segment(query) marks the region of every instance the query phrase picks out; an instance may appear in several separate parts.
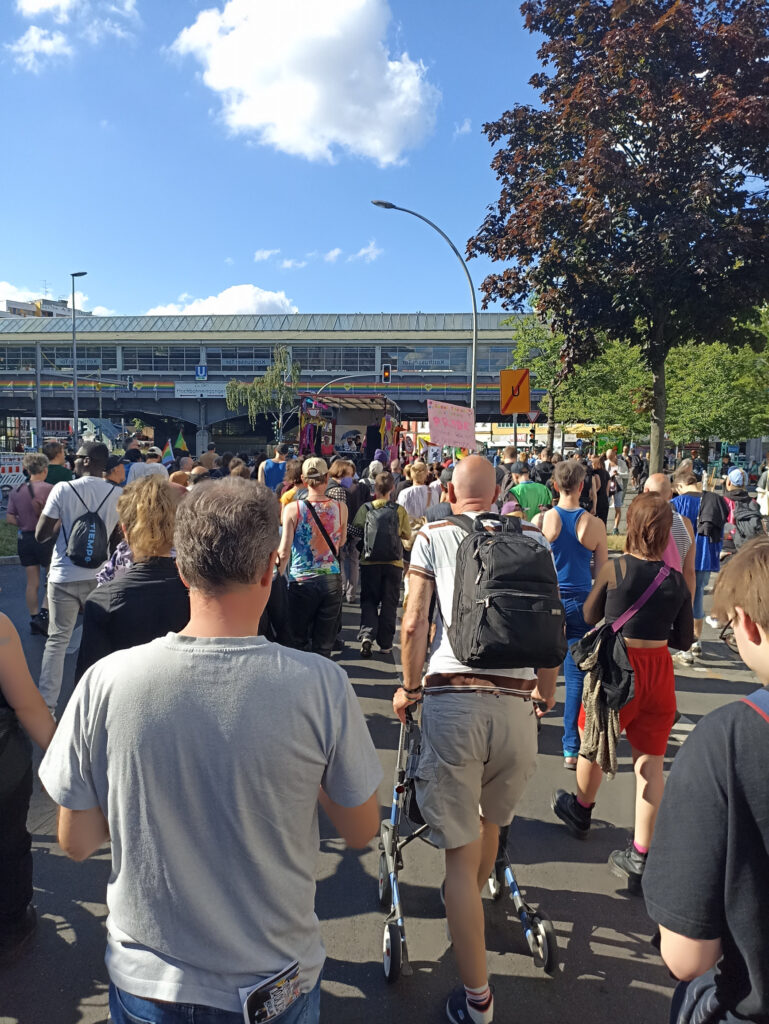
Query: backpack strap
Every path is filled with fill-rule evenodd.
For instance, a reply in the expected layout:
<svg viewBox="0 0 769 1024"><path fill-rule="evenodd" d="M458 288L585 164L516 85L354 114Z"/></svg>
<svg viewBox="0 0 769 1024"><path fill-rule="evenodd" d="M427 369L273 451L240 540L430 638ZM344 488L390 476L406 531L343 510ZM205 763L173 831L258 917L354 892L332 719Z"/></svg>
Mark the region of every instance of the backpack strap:
<svg viewBox="0 0 769 1024"><path fill-rule="evenodd" d="M620 631L623 627L648 601L669 575L671 571L669 566L663 565L660 569L652 582L630 608L628 609L612 624L611 629L615 634ZM616 572L616 562L615 564L615 574Z"/></svg>
<svg viewBox="0 0 769 1024"><path fill-rule="evenodd" d="M311 502L305 501L302 503L307 507L336 561L339 562L339 556L336 547L321 521Z"/></svg>
<svg viewBox="0 0 769 1024"><path fill-rule="evenodd" d="M769 723L769 691L764 686L746 697L742 698L742 702L748 705Z"/></svg>

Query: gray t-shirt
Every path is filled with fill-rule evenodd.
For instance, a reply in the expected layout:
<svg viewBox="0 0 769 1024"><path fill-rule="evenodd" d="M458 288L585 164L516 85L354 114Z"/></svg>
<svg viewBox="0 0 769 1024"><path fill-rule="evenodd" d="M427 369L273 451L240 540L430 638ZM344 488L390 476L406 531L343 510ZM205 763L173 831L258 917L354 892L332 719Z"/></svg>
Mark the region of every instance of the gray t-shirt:
<svg viewBox="0 0 769 1024"><path fill-rule="evenodd" d="M299 959L303 993L315 986L325 955L314 910L316 862L319 849L317 801L321 783L332 800L348 808L362 804L376 790L383 774L355 694L344 672L325 658L276 646L260 637L201 639L169 634L150 643L108 656L85 673L66 709L39 771L50 797L71 810L100 806L108 821L112 840L112 871L107 889L108 971L114 984L140 997L207 1005L239 1013L238 988L248 986Z"/></svg>
<svg viewBox="0 0 769 1024"><path fill-rule="evenodd" d="M56 583L62 583L94 579L104 563L89 569L74 565L66 555L67 542L74 522L88 511L98 511L100 518L104 521L108 539L118 524L117 502L122 492L119 487L99 477L84 476L69 482L61 482L55 485L48 496L42 514L50 518L61 520L62 525L57 536L49 573L49 581Z"/></svg>

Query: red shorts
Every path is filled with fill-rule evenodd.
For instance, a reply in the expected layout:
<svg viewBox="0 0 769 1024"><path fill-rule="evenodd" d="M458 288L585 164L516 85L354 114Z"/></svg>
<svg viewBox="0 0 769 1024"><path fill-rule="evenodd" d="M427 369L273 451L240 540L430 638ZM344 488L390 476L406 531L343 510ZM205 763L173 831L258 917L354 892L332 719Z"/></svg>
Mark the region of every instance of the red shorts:
<svg viewBox="0 0 769 1024"><path fill-rule="evenodd" d="M641 648L627 646L629 660L634 671L635 694L633 699L620 709L620 729L625 732L632 747L645 755L665 756L669 735L674 723L676 709L675 678L672 660L667 647ZM583 731L585 724L585 710L582 706L579 717L579 728Z"/></svg>

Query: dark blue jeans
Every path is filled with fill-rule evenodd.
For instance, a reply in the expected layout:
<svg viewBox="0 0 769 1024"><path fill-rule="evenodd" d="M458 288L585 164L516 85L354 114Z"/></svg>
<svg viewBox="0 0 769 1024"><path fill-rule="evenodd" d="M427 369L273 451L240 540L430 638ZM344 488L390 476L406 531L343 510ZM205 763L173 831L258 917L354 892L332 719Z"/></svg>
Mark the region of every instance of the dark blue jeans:
<svg viewBox="0 0 769 1024"><path fill-rule="evenodd" d="M243 1014L200 1005L159 1002L131 995L110 984L109 995L110 1016L113 1024L243 1024ZM303 994L287 1011L275 1019L276 1024L318 1024L320 1017L320 1002L321 978L310 993Z"/></svg>
<svg viewBox="0 0 769 1024"><path fill-rule="evenodd" d="M584 673L578 669L569 650L564 661L564 672L566 692L564 710L563 756L576 756L579 751L580 743L577 723L582 700ZM562 598L566 616L566 634L568 645L579 639L590 629L582 615L582 607L589 593L585 591Z"/></svg>
<svg viewBox="0 0 769 1024"><path fill-rule="evenodd" d="M714 968L690 982L680 982L674 993L671 1007L670 1024L723 1024L738 1023L739 1019L728 1010L722 1009L717 995Z"/></svg>

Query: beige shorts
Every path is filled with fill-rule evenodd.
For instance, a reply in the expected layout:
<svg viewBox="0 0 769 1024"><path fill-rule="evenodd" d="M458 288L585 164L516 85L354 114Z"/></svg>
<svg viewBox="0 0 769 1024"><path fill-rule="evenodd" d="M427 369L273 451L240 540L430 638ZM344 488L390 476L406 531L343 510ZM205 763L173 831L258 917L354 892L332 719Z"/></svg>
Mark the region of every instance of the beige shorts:
<svg viewBox="0 0 769 1024"><path fill-rule="evenodd" d="M416 777L416 790L419 806L425 821L430 827L430 839L437 847L451 849L466 845L480 837L479 809L486 820L501 826L509 825L513 819L516 805L535 769L537 750L536 719L531 701L513 696L462 690L456 693L425 695L421 720L422 742Z"/></svg>

